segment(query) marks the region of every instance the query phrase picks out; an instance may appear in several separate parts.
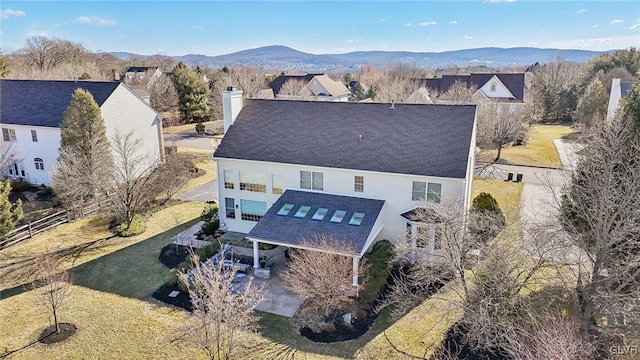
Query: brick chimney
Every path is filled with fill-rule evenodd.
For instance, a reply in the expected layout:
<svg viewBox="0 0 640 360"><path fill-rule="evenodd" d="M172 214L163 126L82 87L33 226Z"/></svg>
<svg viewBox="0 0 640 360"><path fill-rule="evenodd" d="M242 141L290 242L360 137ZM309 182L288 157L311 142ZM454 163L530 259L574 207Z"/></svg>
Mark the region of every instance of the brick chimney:
<svg viewBox="0 0 640 360"><path fill-rule="evenodd" d="M230 86L222 93L223 114L224 124L224 133L226 133L229 128L235 121L239 113L243 106L243 90L236 90Z"/></svg>

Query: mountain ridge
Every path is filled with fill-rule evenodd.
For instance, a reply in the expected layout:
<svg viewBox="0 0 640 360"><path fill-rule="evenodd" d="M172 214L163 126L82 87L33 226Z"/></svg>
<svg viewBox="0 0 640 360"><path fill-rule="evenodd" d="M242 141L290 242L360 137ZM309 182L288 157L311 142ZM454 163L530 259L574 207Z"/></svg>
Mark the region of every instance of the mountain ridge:
<svg viewBox="0 0 640 360"><path fill-rule="evenodd" d="M492 67L499 67L523 65L530 65L536 62L546 62L558 58L568 61L582 63L586 62L593 57L611 51L574 50L547 48L523 47L502 48L498 47L489 47L454 50L439 52L385 51L380 50L366 51L357 51L339 54L310 54L282 45L271 45L215 56L210 56L199 54L190 54L171 57L176 61L181 61L188 65L203 65L215 67L229 66L242 64L255 66L268 70L290 70L295 69L304 71L325 70L351 70L356 69L366 63L370 63L377 67L398 63L403 63L417 66L434 68L452 65L460 66L481 65ZM125 60L137 57L143 59L150 56L124 52L110 52L115 56Z"/></svg>

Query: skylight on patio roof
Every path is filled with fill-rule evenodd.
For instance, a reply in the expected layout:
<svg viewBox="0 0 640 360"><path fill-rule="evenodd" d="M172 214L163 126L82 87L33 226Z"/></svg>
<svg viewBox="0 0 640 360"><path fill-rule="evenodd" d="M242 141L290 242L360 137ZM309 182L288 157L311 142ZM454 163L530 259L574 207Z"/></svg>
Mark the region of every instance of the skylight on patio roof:
<svg viewBox="0 0 640 360"><path fill-rule="evenodd" d="M312 207L308 206L302 205L295 214L294 217L299 218L305 218L311 208Z"/></svg>
<svg viewBox="0 0 640 360"><path fill-rule="evenodd" d="M285 216L289 214L289 212L293 209L294 205L295 204L291 204L285 203L277 213L277 215Z"/></svg>
<svg viewBox="0 0 640 360"><path fill-rule="evenodd" d="M320 209L319 207L311 219L316 220L322 221L328 212L329 210L328 208L324 208L321 207Z"/></svg>
<svg viewBox="0 0 640 360"><path fill-rule="evenodd" d="M359 212L354 212L349 222L350 225L357 225L357 226L361 225L362 222L365 215L365 213Z"/></svg>
<svg viewBox="0 0 640 360"><path fill-rule="evenodd" d="M330 221L336 223L341 223L343 219L347 212L348 211L342 210L336 210Z"/></svg>

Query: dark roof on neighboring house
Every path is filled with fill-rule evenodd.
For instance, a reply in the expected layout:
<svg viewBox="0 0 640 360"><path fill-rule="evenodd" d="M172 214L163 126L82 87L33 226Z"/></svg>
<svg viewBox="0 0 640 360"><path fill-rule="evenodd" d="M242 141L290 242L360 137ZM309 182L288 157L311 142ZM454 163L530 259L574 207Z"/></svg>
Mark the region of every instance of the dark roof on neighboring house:
<svg viewBox="0 0 640 360"><path fill-rule="evenodd" d="M465 178L475 118L475 105L444 105L396 104L394 109L390 109L390 103L327 102L249 99L215 151L214 157L350 169L454 178Z"/></svg>
<svg viewBox="0 0 640 360"><path fill-rule="evenodd" d="M296 246L306 240L313 241L323 234L352 246L353 254L360 254L372 230L376 220L384 204L384 200L379 200L363 198L293 190L286 190L261 219L252 229L247 236L251 238L258 239ZM349 224L352 217L356 212L365 214L359 225ZM346 211L342 218L341 222L332 222L331 219L338 210ZM320 207L328 210L321 220L312 219ZM290 204L294 207L285 215L278 214L285 204ZM296 217L297 212L303 206L310 207L304 217Z"/></svg>
<svg viewBox="0 0 640 360"><path fill-rule="evenodd" d="M428 223L433 224L442 222L442 220L436 211L430 208L421 207L417 207L413 209L405 212L400 215L407 220L414 222L423 223Z"/></svg>
<svg viewBox="0 0 640 360"><path fill-rule="evenodd" d="M98 105L100 107L121 83L117 82L77 81L35 80L10 80L2 79L0 83L0 123L52 127L58 127L62 121L65 112L70 102L73 92L79 88L89 91Z"/></svg>
<svg viewBox="0 0 640 360"><path fill-rule="evenodd" d="M464 83L468 86L474 86L478 89L484 85L495 75L509 90L514 96L516 101L524 101L525 73L476 73L478 74L462 75L444 75L440 78L416 78L412 80L421 86L424 86L441 94L442 94L449 90L450 87L457 81Z"/></svg>
<svg viewBox="0 0 640 360"><path fill-rule="evenodd" d="M143 72L150 71L154 71L159 68L157 67L129 67L126 72Z"/></svg>
<svg viewBox="0 0 640 360"><path fill-rule="evenodd" d="M299 80L303 81L306 85L314 76L318 75L322 75L324 73L311 73L304 75L281 75L276 78L269 83L268 87L272 89L274 94L279 94L281 87L289 80Z"/></svg>
<svg viewBox="0 0 640 360"><path fill-rule="evenodd" d="M631 88L632 84L631 82L621 82L620 85L621 93L621 97L626 97L630 88Z"/></svg>

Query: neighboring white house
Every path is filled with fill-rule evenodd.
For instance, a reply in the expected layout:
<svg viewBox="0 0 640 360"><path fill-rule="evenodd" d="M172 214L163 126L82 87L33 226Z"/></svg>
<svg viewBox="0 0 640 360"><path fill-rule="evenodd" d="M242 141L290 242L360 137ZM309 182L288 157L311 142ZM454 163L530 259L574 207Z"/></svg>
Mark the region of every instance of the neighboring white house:
<svg viewBox="0 0 640 360"><path fill-rule="evenodd" d="M221 220L229 231L244 233L253 241L255 254L259 242L298 247L303 239L323 234L347 241L354 246L354 266L376 240L387 239L393 242L405 237L408 227L414 235L420 225L407 218L407 214L427 201L459 200L466 210L470 205L474 161L476 105L436 105L264 100L246 99L243 109L224 107L226 134L214 154L217 164ZM222 94L226 105L242 106L241 96L241 91L228 91ZM430 252L436 250L431 242Z"/></svg>
<svg viewBox="0 0 640 360"><path fill-rule="evenodd" d="M607 114L607 120L611 120L614 118L619 107L619 103L622 98L626 97L628 92L631 87L632 83L630 82L621 82L621 79L617 78L612 79L612 84L611 88Z"/></svg>
<svg viewBox="0 0 640 360"><path fill-rule="evenodd" d="M293 100L307 100L324 101L347 102L351 93L347 87L340 82L333 80L325 74L309 74L305 75L281 75L268 84L276 99ZM296 81L304 85L297 94L281 94L282 87L289 81ZM268 98L263 96L259 98Z"/></svg>
<svg viewBox="0 0 640 360"><path fill-rule="evenodd" d="M135 138L141 140L140 153L148 157L151 162L163 157L163 149L161 123L159 116L150 106L125 85L119 82L74 81L26 80L0 80L0 125L3 145L11 148L16 160L11 167L7 175L12 178L21 179L36 185L43 184L48 186L52 185L51 176L57 161L60 145L60 125L73 93L76 89L81 88L90 92L100 108L108 139L112 140L116 132L125 135L132 132Z"/></svg>
<svg viewBox="0 0 640 360"><path fill-rule="evenodd" d="M418 78L412 79L416 85L426 87L432 96L445 93L457 82L463 83L469 87L476 87L477 89L472 98L475 102L482 101L492 101L521 103L528 102L530 96L527 88L527 84L531 83L532 73L473 73L469 75L444 75L439 78Z"/></svg>

